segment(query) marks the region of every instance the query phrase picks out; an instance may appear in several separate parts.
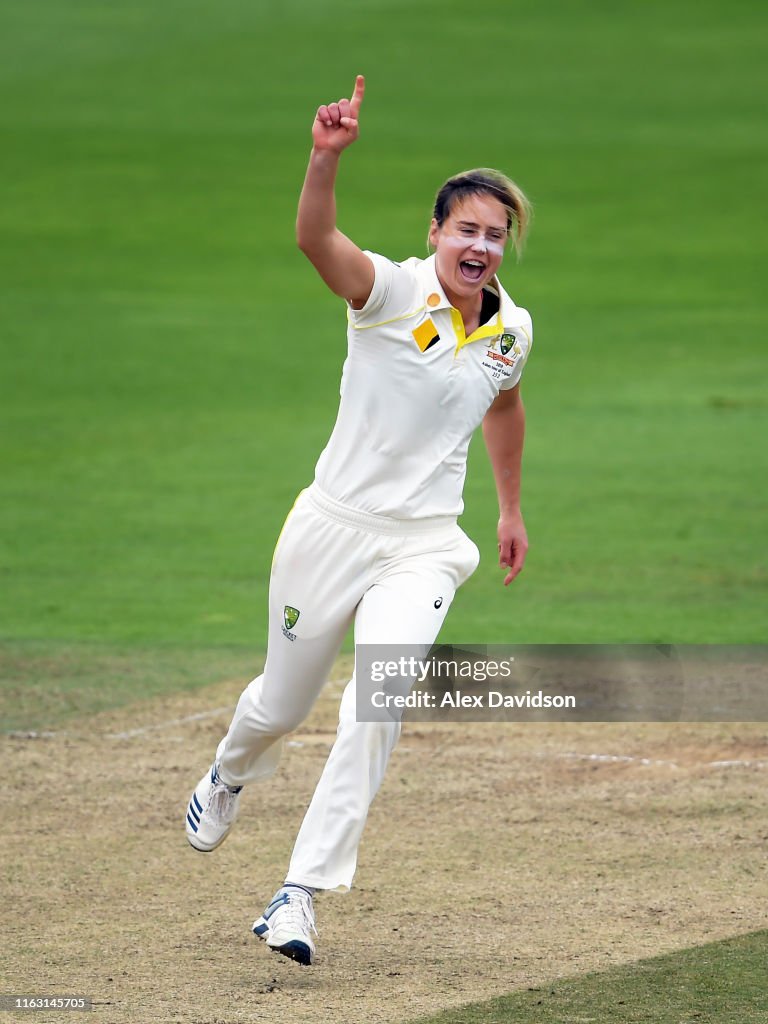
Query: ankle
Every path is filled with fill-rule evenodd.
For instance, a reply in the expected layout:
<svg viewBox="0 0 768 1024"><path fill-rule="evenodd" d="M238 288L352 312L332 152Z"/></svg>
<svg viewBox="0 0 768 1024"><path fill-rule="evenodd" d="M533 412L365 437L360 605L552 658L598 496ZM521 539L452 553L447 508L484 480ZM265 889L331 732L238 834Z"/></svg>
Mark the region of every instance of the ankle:
<svg viewBox="0 0 768 1024"><path fill-rule="evenodd" d="M290 888L299 889L307 893L312 898L318 890L315 888L302 883L298 883L287 880L283 884L282 888Z"/></svg>
<svg viewBox="0 0 768 1024"><path fill-rule="evenodd" d="M234 784L225 779L222 774L220 762L214 762L214 773L216 781L221 783L233 794L237 794L242 790L243 786L241 785Z"/></svg>

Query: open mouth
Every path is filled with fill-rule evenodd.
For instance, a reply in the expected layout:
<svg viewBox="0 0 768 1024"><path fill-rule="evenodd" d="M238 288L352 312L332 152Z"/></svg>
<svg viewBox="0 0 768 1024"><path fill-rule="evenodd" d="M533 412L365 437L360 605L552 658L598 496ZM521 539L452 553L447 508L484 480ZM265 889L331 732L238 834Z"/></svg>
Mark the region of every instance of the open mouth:
<svg viewBox="0 0 768 1024"><path fill-rule="evenodd" d="M475 282L481 279L486 269L484 264L478 261L470 260L460 262L459 267L462 276L468 280Z"/></svg>

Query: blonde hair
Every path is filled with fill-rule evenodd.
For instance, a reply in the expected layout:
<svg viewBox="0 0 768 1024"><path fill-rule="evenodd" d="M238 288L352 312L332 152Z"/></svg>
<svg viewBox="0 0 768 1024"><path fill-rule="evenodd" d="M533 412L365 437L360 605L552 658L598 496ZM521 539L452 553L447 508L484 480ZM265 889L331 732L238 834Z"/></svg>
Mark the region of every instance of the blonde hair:
<svg viewBox="0 0 768 1024"><path fill-rule="evenodd" d="M519 259L532 217L532 206L520 187L500 171L490 168L477 168L454 175L443 184L436 195L433 212L433 216L439 227L443 224L452 211L456 203L471 195L486 194L501 202L507 212L507 228L514 248Z"/></svg>

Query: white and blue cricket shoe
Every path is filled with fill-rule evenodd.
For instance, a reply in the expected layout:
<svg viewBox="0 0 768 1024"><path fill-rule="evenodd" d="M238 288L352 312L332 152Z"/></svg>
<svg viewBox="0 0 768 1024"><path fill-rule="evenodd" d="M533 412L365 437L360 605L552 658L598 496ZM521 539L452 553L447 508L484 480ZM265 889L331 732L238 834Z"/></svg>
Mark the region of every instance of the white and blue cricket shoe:
<svg viewBox="0 0 768 1024"><path fill-rule="evenodd" d="M227 836L237 817L242 786L229 786L221 780L218 774L218 766L215 762L209 771L201 780L192 795L188 805L186 819L186 834L189 842L197 851L210 852L219 846Z"/></svg>
<svg viewBox="0 0 768 1024"><path fill-rule="evenodd" d="M282 886L275 895L261 917L254 922L252 930L255 935L266 942L271 949L305 966L313 963L315 948L311 933L317 934L311 893L300 886L291 884Z"/></svg>

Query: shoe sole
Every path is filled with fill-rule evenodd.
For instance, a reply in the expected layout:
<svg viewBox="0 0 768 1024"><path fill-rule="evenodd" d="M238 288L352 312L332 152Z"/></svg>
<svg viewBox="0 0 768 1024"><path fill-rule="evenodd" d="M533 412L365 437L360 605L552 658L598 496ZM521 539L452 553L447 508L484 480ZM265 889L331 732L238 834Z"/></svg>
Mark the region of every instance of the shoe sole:
<svg viewBox="0 0 768 1024"><path fill-rule="evenodd" d="M268 940L269 930L267 922L261 917L254 924L252 931L255 936L266 943L272 952L281 954L303 966L310 966L314 960L311 948L305 943L299 940L292 940L280 946L271 945ZM258 928L264 929L261 934L256 929Z"/></svg>
<svg viewBox="0 0 768 1024"><path fill-rule="evenodd" d="M270 946L272 952L281 954L303 966L310 966L312 963L312 953L308 946L304 943L297 940L294 940L281 946Z"/></svg>
<svg viewBox="0 0 768 1024"><path fill-rule="evenodd" d="M222 845L224 841L228 838L229 832L227 832L218 842L213 845L207 846L198 846L188 834L186 836L188 843L196 852L207 853L212 852Z"/></svg>

